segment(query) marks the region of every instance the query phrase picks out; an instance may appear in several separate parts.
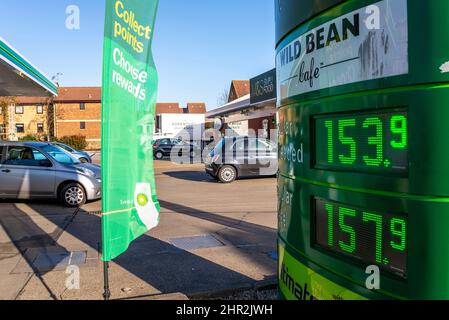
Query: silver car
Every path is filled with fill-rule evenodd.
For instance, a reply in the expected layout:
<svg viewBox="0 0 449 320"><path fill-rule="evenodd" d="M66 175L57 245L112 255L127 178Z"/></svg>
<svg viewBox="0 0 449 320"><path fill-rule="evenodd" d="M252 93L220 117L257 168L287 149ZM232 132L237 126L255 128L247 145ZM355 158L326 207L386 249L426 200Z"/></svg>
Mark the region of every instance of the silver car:
<svg viewBox="0 0 449 320"><path fill-rule="evenodd" d="M59 199L65 206L76 207L83 205L86 201L101 199L101 178L99 166L87 163L83 163L64 150L49 143L37 142L0 142L0 199L43 199L48 198Z"/></svg>
<svg viewBox="0 0 449 320"><path fill-rule="evenodd" d="M92 157L87 152L83 151L77 150L63 143L59 142L52 142L52 144L61 148L70 153L81 162L84 163L92 163Z"/></svg>

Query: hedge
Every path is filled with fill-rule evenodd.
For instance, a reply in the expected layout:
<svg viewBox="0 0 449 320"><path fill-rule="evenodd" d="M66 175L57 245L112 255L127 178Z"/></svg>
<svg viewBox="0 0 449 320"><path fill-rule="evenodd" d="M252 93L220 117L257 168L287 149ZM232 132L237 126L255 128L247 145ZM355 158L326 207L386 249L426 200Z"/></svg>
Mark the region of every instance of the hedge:
<svg viewBox="0 0 449 320"><path fill-rule="evenodd" d="M73 135L75 136L65 136L61 138L58 139L58 141L67 145L68 145L73 148L79 150L84 150L87 148L88 144L85 136L77 135Z"/></svg>
<svg viewBox="0 0 449 320"><path fill-rule="evenodd" d="M21 141L38 141L42 142L47 141L47 136L45 135L37 135L29 134L25 136L24 136L18 139Z"/></svg>

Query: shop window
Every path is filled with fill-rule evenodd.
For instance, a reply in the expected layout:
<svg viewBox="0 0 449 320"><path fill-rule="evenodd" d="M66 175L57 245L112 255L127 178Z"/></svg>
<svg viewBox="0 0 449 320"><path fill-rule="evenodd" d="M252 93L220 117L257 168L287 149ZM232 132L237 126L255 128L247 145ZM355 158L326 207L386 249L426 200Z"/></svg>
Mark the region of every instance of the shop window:
<svg viewBox="0 0 449 320"><path fill-rule="evenodd" d="M24 124L21 124L19 123L15 125L16 129L16 133L24 133Z"/></svg>
<svg viewBox="0 0 449 320"><path fill-rule="evenodd" d="M43 114L43 105L37 105L37 114Z"/></svg>
<svg viewBox="0 0 449 320"><path fill-rule="evenodd" d="M15 113L18 114L23 114L24 112L23 106L15 106Z"/></svg>
<svg viewBox="0 0 449 320"><path fill-rule="evenodd" d="M80 128L81 130L85 130L86 128L86 123L84 122L80 122Z"/></svg>
<svg viewBox="0 0 449 320"><path fill-rule="evenodd" d="M44 127L43 123L38 123L37 126L37 133L43 133L44 131Z"/></svg>

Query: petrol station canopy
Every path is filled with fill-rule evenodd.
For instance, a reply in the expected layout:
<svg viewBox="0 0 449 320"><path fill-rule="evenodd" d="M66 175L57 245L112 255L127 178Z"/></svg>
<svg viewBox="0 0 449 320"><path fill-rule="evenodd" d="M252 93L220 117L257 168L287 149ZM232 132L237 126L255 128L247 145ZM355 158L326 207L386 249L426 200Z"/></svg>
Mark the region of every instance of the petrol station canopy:
<svg viewBox="0 0 449 320"><path fill-rule="evenodd" d="M53 96L57 95L57 86L11 46L4 39L0 38L0 96L38 96L40 97Z"/></svg>
<svg viewBox="0 0 449 320"><path fill-rule="evenodd" d="M210 118L222 116L229 113L234 112L250 107L250 94L246 95L226 104L221 107L211 111L207 113L207 117Z"/></svg>

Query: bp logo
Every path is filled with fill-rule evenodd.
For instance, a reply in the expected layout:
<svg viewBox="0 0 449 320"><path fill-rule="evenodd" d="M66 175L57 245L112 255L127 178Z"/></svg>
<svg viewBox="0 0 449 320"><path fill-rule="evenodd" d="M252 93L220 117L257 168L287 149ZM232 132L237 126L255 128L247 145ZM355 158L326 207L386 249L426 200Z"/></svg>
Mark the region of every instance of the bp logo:
<svg viewBox="0 0 449 320"><path fill-rule="evenodd" d="M145 194L141 193L137 195L137 201L138 205L143 207L147 205L149 200L147 196Z"/></svg>
<svg viewBox="0 0 449 320"><path fill-rule="evenodd" d="M140 220L147 227L148 231L158 225L159 221L159 213L155 205L152 200L152 191L150 183L137 183L134 194L134 205Z"/></svg>

